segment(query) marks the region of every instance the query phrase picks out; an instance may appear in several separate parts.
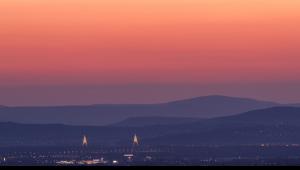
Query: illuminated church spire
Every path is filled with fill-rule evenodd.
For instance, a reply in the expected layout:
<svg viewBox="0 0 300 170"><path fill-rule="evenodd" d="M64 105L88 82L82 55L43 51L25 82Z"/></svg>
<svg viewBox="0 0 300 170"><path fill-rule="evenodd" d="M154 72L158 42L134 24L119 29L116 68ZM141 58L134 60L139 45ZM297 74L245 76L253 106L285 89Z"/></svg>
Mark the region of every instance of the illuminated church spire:
<svg viewBox="0 0 300 170"><path fill-rule="evenodd" d="M135 133L133 140L133 145L139 145L139 141L137 135Z"/></svg>
<svg viewBox="0 0 300 170"><path fill-rule="evenodd" d="M86 147L88 145L88 141L86 136L84 135L82 143L82 146Z"/></svg>

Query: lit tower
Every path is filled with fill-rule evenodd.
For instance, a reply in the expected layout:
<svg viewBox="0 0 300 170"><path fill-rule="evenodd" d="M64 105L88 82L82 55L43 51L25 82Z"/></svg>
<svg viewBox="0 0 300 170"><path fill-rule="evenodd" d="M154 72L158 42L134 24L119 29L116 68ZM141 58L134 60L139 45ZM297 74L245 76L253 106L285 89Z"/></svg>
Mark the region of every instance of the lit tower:
<svg viewBox="0 0 300 170"><path fill-rule="evenodd" d="M132 154L134 154L136 152L137 148L139 145L139 139L137 135L135 134L133 137L132 150Z"/></svg>
<svg viewBox="0 0 300 170"><path fill-rule="evenodd" d="M131 162L134 156L137 151L136 152L137 147L139 144L139 139L137 135L135 134L133 137L133 139L132 143L133 141L131 151L131 153L125 154L124 153L124 157L128 158L127 159L127 161Z"/></svg>
<svg viewBox="0 0 300 170"><path fill-rule="evenodd" d="M139 141L137 135L135 134L133 138L133 146L138 146L139 145Z"/></svg>
<svg viewBox="0 0 300 170"><path fill-rule="evenodd" d="M82 143L82 146L87 147L88 143L87 137L84 135Z"/></svg>

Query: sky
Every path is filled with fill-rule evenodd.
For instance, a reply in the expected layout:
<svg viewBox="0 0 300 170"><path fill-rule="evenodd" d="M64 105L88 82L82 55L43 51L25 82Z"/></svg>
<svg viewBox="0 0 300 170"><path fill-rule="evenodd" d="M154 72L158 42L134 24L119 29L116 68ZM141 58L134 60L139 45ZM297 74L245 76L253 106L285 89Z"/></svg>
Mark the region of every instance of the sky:
<svg viewBox="0 0 300 170"><path fill-rule="evenodd" d="M59 105L105 103L154 103L183 98L214 94L245 97L283 102L300 102L300 68L300 0L161 0L0 0L0 104L13 106L22 105Z"/></svg>

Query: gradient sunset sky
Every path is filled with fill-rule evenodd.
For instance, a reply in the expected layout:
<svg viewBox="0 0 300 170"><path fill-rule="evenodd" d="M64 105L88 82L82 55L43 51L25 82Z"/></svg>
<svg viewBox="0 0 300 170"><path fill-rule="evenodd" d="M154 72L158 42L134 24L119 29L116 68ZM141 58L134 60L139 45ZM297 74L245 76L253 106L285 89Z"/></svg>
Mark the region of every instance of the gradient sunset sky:
<svg viewBox="0 0 300 170"><path fill-rule="evenodd" d="M283 102L300 102L300 0L295 0L0 0L0 105L57 105L80 104L109 103L154 103L176 99L215 94L246 97Z"/></svg>

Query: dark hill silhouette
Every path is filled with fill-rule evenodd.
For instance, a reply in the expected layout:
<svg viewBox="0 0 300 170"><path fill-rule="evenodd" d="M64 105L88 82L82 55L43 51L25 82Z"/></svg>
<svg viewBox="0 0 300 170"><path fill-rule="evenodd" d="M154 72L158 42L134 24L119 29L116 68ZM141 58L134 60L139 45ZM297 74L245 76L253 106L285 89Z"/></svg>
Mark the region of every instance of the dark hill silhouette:
<svg viewBox="0 0 300 170"><path fill-rule="evenodd" d="M224 121L233 122L254 123L268 125L266 124L286 125L291 125L300 126L300 107L272 107L274 108L270 108L264 109L251 111L241 114L238 115L214 119L215 122L216 120L226 122Z"/></svg>
<svg viewBox="0 0 300 170"><path fill-rule="evenodd" d="M72 126L55 124L51 125L20 124L12 123L0 123L1 134L0 137L0 146L17 145L80 145L83 134L88 135L91 145L105 145L126 144L130 143L132 135L136 133L139 135L143 144L176 145L233 145L256 144L295 144L300 143L300 108L294 107L276 107L272 108L252 111L236 115L219 118L206 119L195 122L183 124L163 125L151 125L143 127L126 127L104 126Z"/></svg>
<svg viewBox="0 0 300 170"><path fill-rule="evenodd" d="M118 104L108 104L85 106L81 106L37 107L8 107L0 108L0 121L8 121L22 123L34 123L45 124L56 123L74 125L106 125L118 122L130 117L150 117L154 116L173 117L185 117L208 118L232 115L248 111L255 109L259 109L271 107L279 105L279 104L271 102L260 101L249 99L220 96L205 96L196 98L160 104L130 104L126 105Z"/></svg>
<svg viewBox="0 0 300 170"><path fill-rule="evenodd" d="M132 117L111 125L111 126L120 127L141 127L145 126L162 125L169 125L186 124L196 122L203 120L205 120L206 119L195 118L177 117L160 117L156 116L158 117Z"/></svg>
<svg viewBox="0 0 300 170"><path fill-rule="evenodd" d="M275 107L271 108L251 111L237 115L211 119L187 125L179 125L175 127L182 130L182 132L152 139L147 142L151 143L155 143L155 141L160 141L160 144L215 144L256 144L263 143L286 144L300 143L300 108L296 107Z"/></svg>
<svg viewBox="0 0 300 170"><path fill-rule="evenodd" d="M283 106L290 107L300 107L300 104L298 103L292 103L290 104L283 104Z"/></svg>

